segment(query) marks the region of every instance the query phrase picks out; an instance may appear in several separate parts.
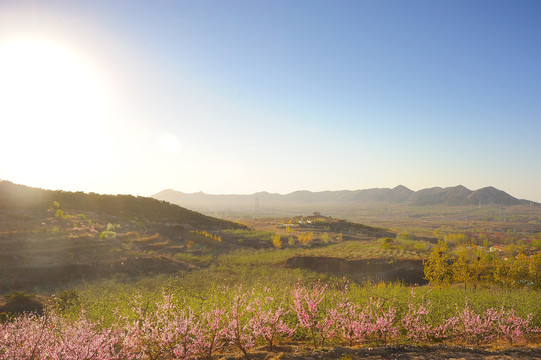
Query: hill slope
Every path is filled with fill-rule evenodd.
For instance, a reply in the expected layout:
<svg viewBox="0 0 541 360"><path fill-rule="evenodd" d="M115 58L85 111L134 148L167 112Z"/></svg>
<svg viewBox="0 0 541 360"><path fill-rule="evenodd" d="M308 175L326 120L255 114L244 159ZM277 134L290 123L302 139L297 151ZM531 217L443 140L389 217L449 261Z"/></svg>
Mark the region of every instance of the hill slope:
<svg viewBox="0 0 541 360"><path fill-rule="evenodd" d="M22 289L35 286L54 285L81 279L92 279L115 274L135 275L142 274L172 273L193 268L193 264L184 261L177 255L191 249L195 251L222 248L227 245L211 239L226 230L245 229L242 225L207 216L155 199L122 195L104 195L44 190L14 184L7 181L0 181L0 294L11 289ZM198 231L209 236L198 235Z"/></svg>
<svg viewBox="0 0 541 360"><path fill-rule="evenodd" d="M73 192L46 190L19 185L6 181L0 181L0 210L20 210L27 211L46 210L55 201L61 204L63 210L86 211L122 216L128 218L143 220L189 224L193 226L208 227L214 226L222 228L238 228L237 224L198 213L167 202L158 200L153 198L127 195L101 195L93 193Z"/></svg>

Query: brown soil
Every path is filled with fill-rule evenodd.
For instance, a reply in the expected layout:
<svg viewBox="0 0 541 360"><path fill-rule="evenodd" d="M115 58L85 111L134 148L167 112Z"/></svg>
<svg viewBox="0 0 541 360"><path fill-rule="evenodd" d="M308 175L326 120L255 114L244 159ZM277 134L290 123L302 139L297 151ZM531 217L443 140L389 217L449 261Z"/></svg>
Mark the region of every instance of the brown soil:
<svg viewBox="0 0 541 360"><path fill-rule="evenodd" d="M44 311L44 300L40 298L28 298L17 301L7 302L3 300L0 300L0 313L19 314L32 312L37 314L42 315Z"/></svg>
<svg viewBox="0 0 541 360"><path fill-rule="evenodd" d="M374 281L402 282L407 285L422 284L428 283L424 278L424 268L421 260L406 260L396 259L392 260L382 259L361 259L351 260L339 258L320 256L296 256L287 260L286 266L296 268L306 268L314 271L335 273L343 275L347 274L353 279L360 282L369 280Z"/></svg>
<svg viewBox="0 0 541 360"><path fill-rule="evenodd" d="M441 359L474 360L481 359L496 360L519 359L523 360L530 359L541 359L541 348L511 348L502 350L483 348L474 348L455 346L442 345L430 346L394 346L367 348L336 347L324 350L311 351L313 350L299 346L285 345L277 348L275 352L269 352L263 347L251 350L249 353L251 359L267 360L276 359L280 359L295 360L299 359L318 360L355 360L366 359L375 360L392 359L415 360L437 360ZM239 351L237 356L229 354L216 357L222 360L239 360L245 358Z"/></svg>
<svg viewBox="0 0 541 360"><path fill-rule="evenodd" d="M139 256L108 262L96 262L89 264L67 264L36 266L14 266L8 271L4 272L11 276L6 276L5 280L0 281L0 294L3 290L10 289L23 289L30 288L34 286L53 285L58 285L72 281L82 279L95 279L121 273L132 276L142 274L148 275L149 274L172 273L182 270L187 270L188 268L183 262L176 261L164 256Z"/></svg>

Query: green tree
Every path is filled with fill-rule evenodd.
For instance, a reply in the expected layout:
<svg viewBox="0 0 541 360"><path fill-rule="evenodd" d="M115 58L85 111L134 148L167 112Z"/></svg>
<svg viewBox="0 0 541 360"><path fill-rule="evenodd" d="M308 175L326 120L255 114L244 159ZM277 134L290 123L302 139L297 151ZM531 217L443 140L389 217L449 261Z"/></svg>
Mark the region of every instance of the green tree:
<svg viewBox="0 0 541 360"><path fill-rule="evenodd" d="M63 219L64 217L64 212L62 210L58 209L57 211L56 209L55 216L56 217L60 219Z"/></svg>
<svg viewBox="0 0 541 360"><path fill-rule="evenodd" d="M322 240L324 244L328 244L330 237L328 233L326 232L324 232L321 236L321 240Z"/></svg>
<svg viewBox="0 0 541 360"><path fill-rule="evenodd" d="M387 238L382 238L381 240L382 246L381 244L382 249L391 249L392 247L393 239L389 237L385 237Z"/></svg>
<svg viewBox="0 0 541 360"><path fill-rule="evenodd" d="M292 247L295 245L295 239L294 237L290 235L288 238L288 244L291 248Z"/></svg>

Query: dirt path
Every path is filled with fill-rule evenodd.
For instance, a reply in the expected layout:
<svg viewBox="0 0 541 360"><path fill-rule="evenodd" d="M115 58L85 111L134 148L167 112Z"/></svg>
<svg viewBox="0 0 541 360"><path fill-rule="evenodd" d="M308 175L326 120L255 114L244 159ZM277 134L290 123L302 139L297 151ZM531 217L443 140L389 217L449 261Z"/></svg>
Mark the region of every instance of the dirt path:
<svg viewBox="0 0 541 360"><path fill-rule="evenodd" d="M533 348L514 348L502 350L492 350L480 348L471 348L455 346L440 345L427 347L415 346L396 346L369 348L360 348L336 347L326 350L310 351L312 350L302 347L284 346L279 347L276 352L268 352L263 349L250 351L250 359L267 360L281 359L286 360L298 360L302 359L311 360L359 360L363 359L374 360L394 359L407 360L441 360L445 359L464 360L479 360L483 359L496 360L521 359L519 360L541 359L541 347ZM239 360L244 358L240 353L237 355L227 354L217 358L223 360Z"/></svg>

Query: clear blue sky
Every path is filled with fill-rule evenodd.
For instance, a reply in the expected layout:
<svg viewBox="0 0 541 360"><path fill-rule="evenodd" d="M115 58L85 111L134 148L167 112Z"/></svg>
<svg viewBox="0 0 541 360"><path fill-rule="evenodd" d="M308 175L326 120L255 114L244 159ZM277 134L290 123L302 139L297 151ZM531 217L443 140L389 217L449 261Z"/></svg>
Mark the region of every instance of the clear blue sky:
<svg viewBox="0 0 541 360"><path fill-rule="evenodd" d="M541 1L299 1L0 1L0 77L12 79L0 82L0 119L2 127L0 178L34 186L56 189L149 195L169 187L183 192L232 193L311 191L392 187L402 184L414 190L429 187L463 185L473 190L492 185L517 197L541 201Z"/></svg>

